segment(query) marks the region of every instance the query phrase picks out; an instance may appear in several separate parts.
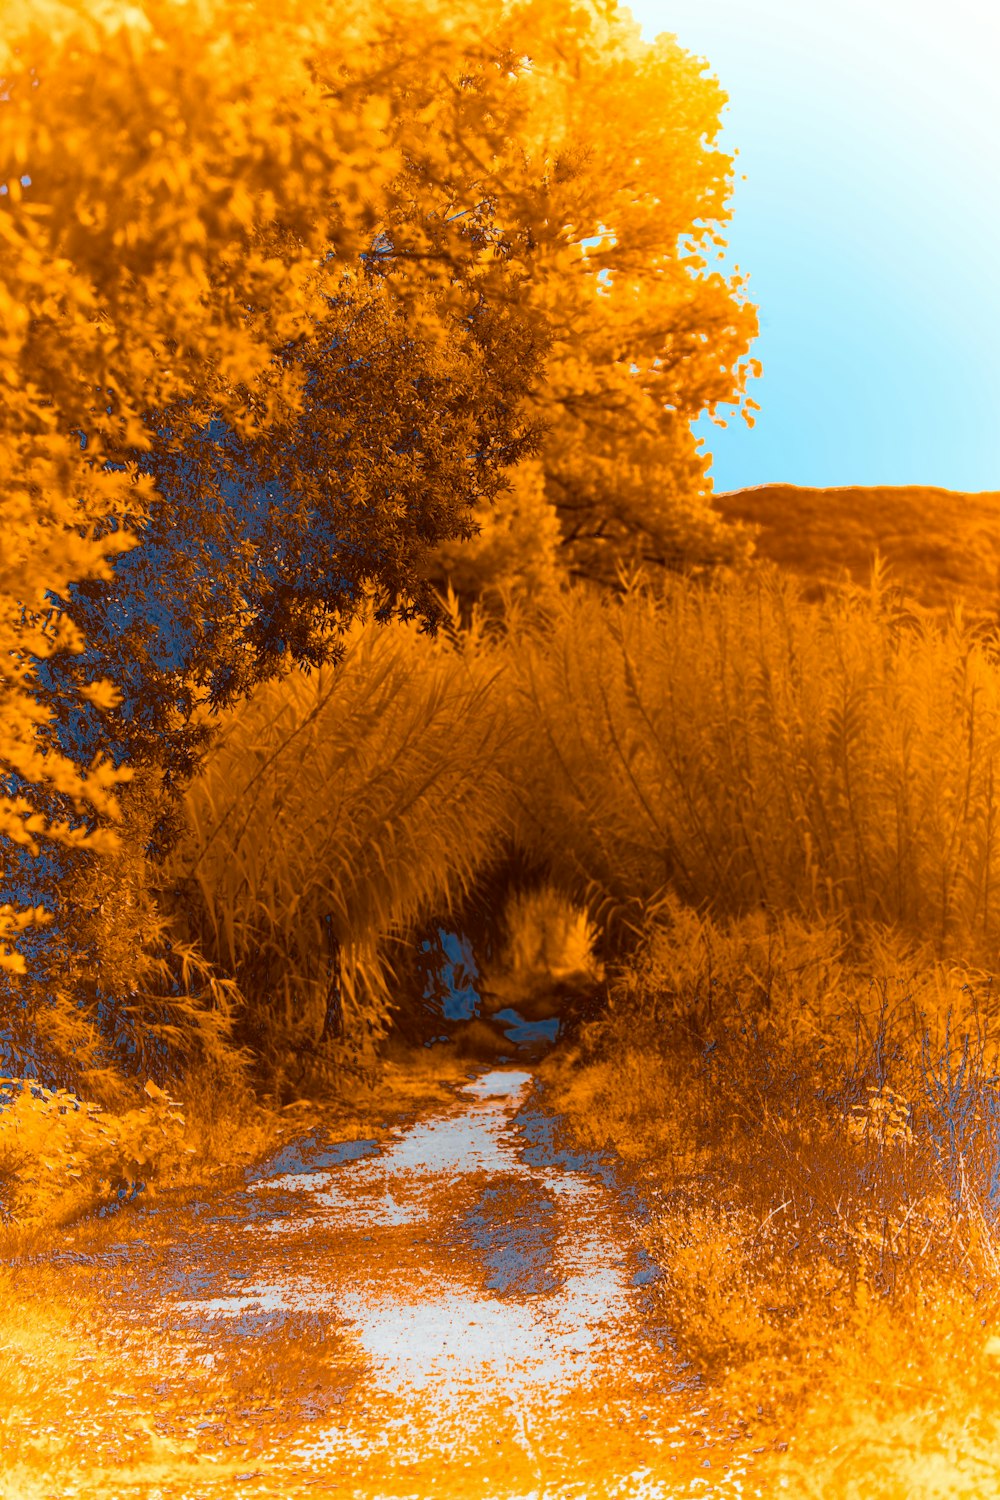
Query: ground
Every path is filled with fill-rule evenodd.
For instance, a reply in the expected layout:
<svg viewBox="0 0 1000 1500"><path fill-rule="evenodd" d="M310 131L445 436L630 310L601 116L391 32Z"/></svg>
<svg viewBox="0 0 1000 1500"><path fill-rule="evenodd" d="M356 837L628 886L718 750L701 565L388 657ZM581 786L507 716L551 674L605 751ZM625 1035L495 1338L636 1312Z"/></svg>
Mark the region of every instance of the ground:
<svg viewBox="0 0 1000 1500"><path fill-rule="evenodd" d="M169 1194L120 1215L115 1225L86 1223L22 1272L25 1337L3 1353L7 1360L34 1360L35 1382L22 1371L0 1423L0 1493L4 1500L104 1496L161 1500L213 1500L217 1497L455 1497L488 1500L757 1495L752 1435L727 1427L652 1320L649 1286L657 1274L636 1233L647 1205L614 1156L574 1152L528 1063L460 1065L429 1107L390 1111L358 1140L314 1110L308 1129L228 1188ZM45 1348L60 1348L45 1379Z"/></svg>

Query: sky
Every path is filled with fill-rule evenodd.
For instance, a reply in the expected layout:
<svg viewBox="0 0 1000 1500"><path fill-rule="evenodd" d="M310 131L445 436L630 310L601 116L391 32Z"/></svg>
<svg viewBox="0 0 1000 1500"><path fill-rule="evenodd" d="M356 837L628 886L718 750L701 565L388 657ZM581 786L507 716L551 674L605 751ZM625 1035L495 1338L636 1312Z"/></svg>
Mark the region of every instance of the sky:
<svg viewBox="0 0 1000 1500"><path fill-rule="evenodd" d="M920 484L967 491L1000 490L1000 7L991 0L636 0L629 7L647 42L665 31L706 62L729 96L719 145L738 154L726 266L749 274L749 298L759 306L760 333L752 352L765 367L748 391L762 407L751 430L732 407L719 409L729 424L723 431L704 416L694 428L713 457L711 474L716 492L773 482L820 486Z"/></svg>

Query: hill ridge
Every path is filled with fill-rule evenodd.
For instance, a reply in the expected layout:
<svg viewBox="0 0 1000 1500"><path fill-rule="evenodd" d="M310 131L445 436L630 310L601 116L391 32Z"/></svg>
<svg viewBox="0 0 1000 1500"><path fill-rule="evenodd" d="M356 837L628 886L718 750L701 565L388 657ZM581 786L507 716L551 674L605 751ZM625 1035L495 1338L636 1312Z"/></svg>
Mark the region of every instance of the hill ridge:
<svg viewBox="0 0 1000 1500"><path fill-rule="evenodd" d="M868 584L875 547L889 565L890 576L921 609L942 615L959 599L969 619L1000 616L1000 490L961 492L934 486L801 486L777 482L713 493L710 504L727 521L758 527L757 554L804 580L806 598L818 599L840 586L845 576L864 588Z"/></svg>

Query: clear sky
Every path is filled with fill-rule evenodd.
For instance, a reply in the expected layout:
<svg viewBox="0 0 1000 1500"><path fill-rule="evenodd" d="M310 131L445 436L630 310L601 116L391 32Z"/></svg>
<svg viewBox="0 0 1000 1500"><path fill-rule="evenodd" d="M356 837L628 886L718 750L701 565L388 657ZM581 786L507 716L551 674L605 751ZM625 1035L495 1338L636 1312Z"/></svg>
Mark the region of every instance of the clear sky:
<svg viewBox="0 0 1000 1500"><path fill-rule="evenodd" d="M773 481L819 486L926 484L958 490L1000 490L1000 0L635 0L629 7L647 41L666 31L706 62L729 96L720 144L738 154L727 264L750 274L750 299L759 305L761 332L753 350L765 369L749 390L762 407L752 431L736 416L723 431L703 417L696 428L714 458L712 475L717 492Z"/></svg>

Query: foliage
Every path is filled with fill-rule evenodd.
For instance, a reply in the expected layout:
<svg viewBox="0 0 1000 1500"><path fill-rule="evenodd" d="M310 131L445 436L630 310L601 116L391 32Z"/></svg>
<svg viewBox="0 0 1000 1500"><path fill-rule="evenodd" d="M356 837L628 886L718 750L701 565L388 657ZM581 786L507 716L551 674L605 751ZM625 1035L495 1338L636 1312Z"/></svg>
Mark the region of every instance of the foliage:
<svg viewBox="0 0 1000 1500"><path fill-rule="evenodd" d="M499 339L503 313L489 314L490 289L509 274L501 259L483 261L484 241L440 207L443 187L477 205L457 139L483 153L502 139L501 105L511 86L507 62L471 31L403 3L376 21L358 4L324 16L302 2L248 8L238 0L109 7L100 0L8 6L0 52L3 104L0 114L0 232L6 249L1 366L4 560L0 580L3 638L5 838L37 854L37 838L110 852L115 830L72 825L89 804L100 819L119 816L112 790L129 776L107 763L98 726L76 743L88 770L52 740L53 704L39 705L34 666L85 647L78 623L53 604L69 600L73 582L102 580L108 640L120 623L106 617L116 598L109 559L127 551L164 500L184 532L185 503L156 492L154 451L178 453L214 419L264 461L293 425L302 423L309 340L327 356L346 315L336 299L382 222L392 226L399 269L376 280L406 312L409 344L430 350L421 369L428 384L462 373L480 381L483 328ZM437 540L457 515L444 471L421 498L424 512L383 533L382 580L392 595L404 565L393 539L408 529ZM110 716L121 700L107 677L84 683L68 674L56 692L70 714L82 698ZM172 666L147 654L150 714L184 712L184 684L164 681ZM315 614L309 590L299 605L278 591L260 624L264 639ZM36 813L28 792L41 781L71 804ZM12 936L42 917L4 909L4 931ZM486 438L477 449L478 482L497 455ZM419 138L423 193L407 167ZM23 974L23 957L4 948L0 962ZM487 398L491 414L506 411L502 388ZM377 505L378 478L355 496ZM466 419L473 428L481 410L474 399ZM448 331L459 344L449 366ZM420 86L430 64L434 88Z"/></svg>
<svg viewBox="0 0 1000 1500"><path fill-rule="evenodd" d="M438 615L419 568L421 549L470 531L469 510L503 491L502 469L531 451L540 427L520 421L519 407L558 320L571 320L573 298L605 329L616 301L572 247L612 218L618 241L603 258L622 277L642 270L670 342L669 357L627 387L635 410L668 388L682 429L688 411L674 387L696 371L704 324L718 324L716 346L696 380L691 414L730 391L751 324L717 276L698 278L699 256L676 257L678 229L702 249L724 213L728 159L707 147L722 96L676 47L645 48L613 7L546 3L571 53L539 43L538 6L470 6L460 19L403 3L376 19L355 5L326 21L301 7L135 6L122 13L52 1L10 13L3 56L3 232L10 251L6 367L9 492L4 533L20 530L9 591L16 732L5 756L13 838L36 856L35 834L110 850L123 758L189 777L211 733L191 720L196 700L222 707L291 660L335 659L330 613L350 613L373 580L383 609ZM530 531L548 538L535 582L549 581L556 530L550 461L542 497L536 474L478 556L507 582ZM617 157L592 172L593 149L577 116L582 86L596 105L626 109L633 160L624 178ZM561 410L578 401L580 348L563 361ZM612 342L644 359L634 328L650 328L645 312ZM160 852L179 834L176 809L155 831ZM97 813L97 827L73 827L82 792ZM148 545L113 571L107 563L138 536ZM670 106L653 132L647 106L654 92ZM632 187L631 168L647 174L641 204ZM31 887L16 861L11 892ZM257 519L243 528L236 495ZM46 775L35 745L44 727ZM41 778L50 795L28 795Z"/></svg>
<svg viewBox="0 0 1000 1500"><path fill-rule="evenodd" d="M177 1084L197 1068L210 1068L223 1088L239 1088L246 1060L230 1037L236 986L218 973L191 944L184 942L158 908L149 886L146 846L160 803L156 780L143 772L125 789L118 851L100 859L86 852L50 896L66 900L69 911L52 936L44 969L17 980L0 974L0 1001L5 1019L1 1048L5 1070L30 1073L52 1084L80 1089L90 1098L111 1108L124 1106L150 1072Z"/></svg>
<svg viewBox="0 0 1000 1500"><path fill-rule="evenodd" d="M403 936L408 924L437 921L435 882L457 860L450 833L433 857L407 825L404 836L427 851L417 873L401 859L387 865L370 789L399 778L400 797L410 772L395 741L409 715L430 714L429 683L437 682L451 706L412 764L424 783L436 754L447 755L462 786L467 830L488 829L446 894L463 923L474 901L499 911L510 895L496 884L504 849L522 850L520 883L552 883L565 899L586 907L602 958L629 947L642 923L681 924L692 966L701 964L703 917L688 911L837 920L843 957L857 957L887 917L939 954L943 935L934 893L953 889L951 941L974 955L974 933L956 872L979 865L981 890L989 860L989 780L980 773L981 810L976 823L975 741L960 743L933 702L944 681L974 689L977 725L993 711L978 702L995 691L990 667L960 635L908 634L875 594L820 607L798 603L785 582L764 576L720 586L683 583L661 593L635 585L618 601L576 586L535 613L514 602L503 624L452 625L421 665L417 637L360 636L341 694L335 680L317 691L330 702L313 722L312 688L300 708L319 771L331 753L344 791L329 865L314 878L311 849L323 826L314 809L329 798L326 777L309 807L310 833L292 836L296 856L266 854L282 821L308 805L297 738L258 741L258 719L229 721L233 760L219 760L218 852L200 862L185 891L208 912L188 932L235 978L238 953L269 945L286 976L283 1027L319 1030L328 978L325 958L312 973L329 940L308 923L333 913L337 949ZM804 1036L823 1036L827 966L797 977L798 1004L789 1010ZM954 841L920 842L926 824L959 813ZM264 799L251 746L258 759L273 754L273 787ZM863 713L859 692L897 710L895 719ZM711 991L684 1023L696 1029L712 1017ZM763 1015L771 1004L770 957L759 975ZM365 837L374 843L362 885L355 875ZM943 847L953 864L946 881L932 861ZM376 744L395 766L374 773ZM245 782L255 799L244 809L236 792ZM283 704L292 682L261 703ZM420 806L437 829L438 802ZM463 673L480 696L466 702ZM950 665L961 651L966 678ZM259 995L276 986L254 979ZM285 909L292 923L268 915Z"/></svg>
<svg viewBox="0 0 1000 1500"><path fill-rule="evenodd" d="M62 714L61 737L87 750L110 732L118 754L166 770L166 788L185 782L210 739L213 721L195 708L225 709L295 663L312 667L338 659L338 637L325 627L334 619L346 623L374 594L376 615L439 621L442 608L419 573L422 555L443 537L469 534L471 506L489 508L504 485L503 469L534 446L537 436L516 421L517 394L535 371L538 345L526 327L501 309L478 309L468 322L441 322L449 342L443 351L418 340L401 308L393 307L384 278L337 296L312 333L280 356L283 377L295 368L305 387L295 408L270 411L265 428L245 439L217 420L195 429L182 413L184 436L165 441L163 428L142 466L154 476L159 496L140 527L143 545L117 567L113 584L73 586L65 605L87 634L88 650L77 663L60 658L41 677L56 704L67 702L67 686L97 662L112 672L124 695L120 709L103 717Z"/></svg>
<svg viewBox="0 0 1000 1500"><path fill-rule="evenodd" d="M575 1052L543 1064L553 1106L568 1113L574 1137L626 1157L651 1211L641 1233L661 1272L653 1293L682 1358L721 1393L734 1418L748 1422L758 1444L781 1437L788 1457L770 1460L757 1478L808 1495L973 1494L996 1474L989 1438L989 1331L999 1314L992 1190L999 1158L991 1108L1000 1025L996 1002L975 971L937 962L896 933L873 928L851 962L836 923L805 924L789 913L765 924L757 913L723 925L674 903L650 920L633 955L613 972L608 1012L584 1031Z"/></svg>
<svg viewBox="0 0 1000 1500"><path fill-rule="evenodd" d="M535 605L549 598L565 584L568 576L561 555L561 534L557 512L545 492L545 473L539 458L523 459L512 475L511 495L491 506L480 503L473 514L480 531L472 538L444 543L435 549L427 565L427 578L439 587L451 589L466 606L477 604L493 613L502 612L505 599L513 594Z"/></svg>
<svg viewBox="0 0 1000 1500"><path fill-rule="evenodd" d="M687 904L733 915L763 907L841 919L852 943L861 942L866 922L897 924L941 953L953 951L973 962L988 962L999 931L993 870L997 832L992 743L1000 710L997 665L956 619L943 629L910 626L884 597L877 572L868 595L857 591L819 605L805 605L791 580L773 571L720 582L672 581L660 591L633 579L621 600L575 589L555 599L540 622L516 609L509 622L511 704L525 756L520 778L518 838L573 898L586 902L602 923L634 924L671 889Z"/></svg>
<svg viewBox="0 0 1000 1500"><path fill-rule="evenodd" d="M178 1103L151 1081L146 1084L147 1105L118 1114L108 1114L66 1090L50 1090L33 1079L0 1079L0 1220L24 1223L69 1215L104 1204L117 1203L139 1191L150 1191L154 1177L176 1167L179 1159L193 1150L186 1140L184 1115Z"/></svg>
<svg viewBox="0 0 1000 1500"><path fill-rule="evenodd" d="M525 119L498 159L488 189L500 223L531 220L520 234L508 233L516 258L530 247L531 275L522 290L529 306L543 316L552 338L543 378L527 399L525 410L547 424L540 459L546 512L558 522L561 569L614 587L621 565L698 571L747 562L752 552L752 530L725 522L710 507L709 455L699 453L690 425L700 414L731 403L751 422L756 403L746 398L746 381L760 366L746 355L758 326L741 277L725 279L709 262L722 249L733 160L715 146L726 96L697 59L666 35L644 44L628 11L604 0L584 5L540 1L507 8L495 34L531 64L518 78L517 94L528 99ZM469 569L482 573L490 559L472 545L451 544L441 559L460 594Z"/></svg>
<svg viewBox="0 0 1000 1500"><path fill-rule="evenodd" d="M427 547L471 532L470 513L504 491L503 471L537 446L548 397L525 417L521 407L555 333L582 315L587 355L574 334L556 385L560 410L608 400L586 369L612 361L611 383L646 420L669 393L678 473L692 471L687 417L741 388L752 314L700 257L725 214L728 159L709 148L722 95L675 46L645 47L613 6L545 1L544 17L571 46L550 46L539 6L473 4L459 17L401 1L376 18L356 4L324 18L301 4L247 8L234 0L166 7L148 1L125 10L51 0L11 10L3 42L0 230L8 247L4 529L15 565L1 580L8 607L6 774L6 894L30 900L40 835L67 847L51 851L49 890L65 887L80 849L114 850L121 809L111 793L134 765L165 769L164 803L193 772L215 728L196 709L218 710L283 669L337 659L336 616L346 620L373 593L378 616L441 613L419 566ZM547 538L529 587L550 588L558 518L552 464L522 481L516 503L480 549L500 585L520 570L527 536ZM598 172L579 101L625 110L632 157L626 173L617 144ZM612 220L616 241L601 257L616 277L640 277L646 308L604 286L575 246ZM161 855L181 831L177 804L162 807L149 848ZM648 366L638 382L619 377L621 360L634 353ZM598 527L613 552L639 513L625 523ZM28 949L35 967L60 949L39 937ZM667 119L648 123L653 94L668 102ZM12 935L43 914L5 915ZM650 300L662 359L649 358ZM5 967L24 974L24 953L6 952ZM595 542L576 516L573 547ZM692 254L677 257L680 231Z"/></svg>
<svg viewBox="0 0 1000 1500"><path fill-rule="evenodd" d="M501 668L492 645L469 634L456 646L448 633L428 643L412 625L368 623L351 627L340 664L312 675L294 674L259 691L244 709L228 718L202 774L186 794L188 832L160 875L163 899L202 951L237 979L243 1000L239 1033L269 1066L294 1069L295 1052L315 1057L321 1039L340 1067L369 1054L373 1041L383 1034L393 1002L391 940L405 938L420 921L459 902L509 826L509 739L497 679Z"/></svg>

